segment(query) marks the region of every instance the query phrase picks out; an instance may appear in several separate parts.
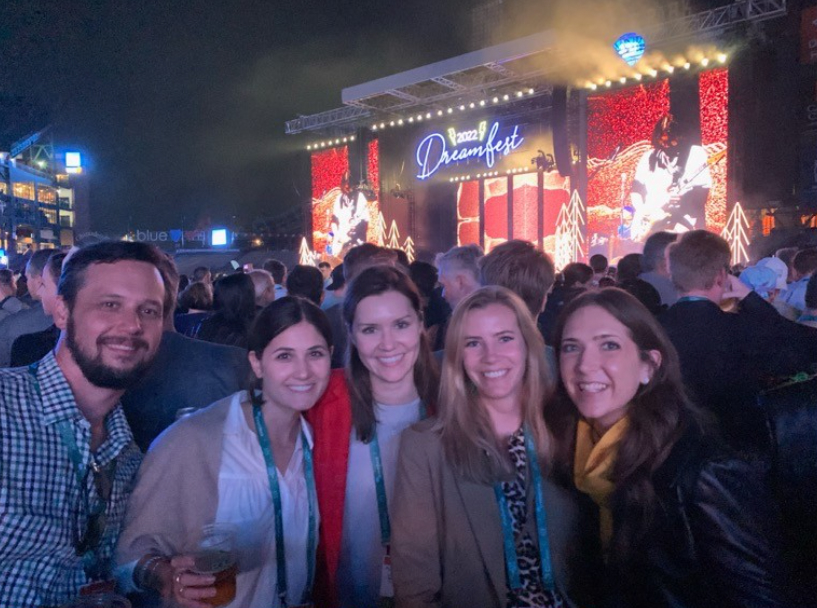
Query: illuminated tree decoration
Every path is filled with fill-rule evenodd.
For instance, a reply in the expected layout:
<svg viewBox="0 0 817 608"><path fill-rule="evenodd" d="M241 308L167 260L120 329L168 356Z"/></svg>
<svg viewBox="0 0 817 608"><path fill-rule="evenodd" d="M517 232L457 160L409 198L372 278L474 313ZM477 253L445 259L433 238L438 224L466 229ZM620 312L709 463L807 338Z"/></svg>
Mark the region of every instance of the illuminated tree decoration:
<svg viewBox="0 0 817 608"><path fill-rule="evenodd" d="M564 204L559 213L556 224L555 267L560 270L570 263L577 262L584 257L583 243L584 239L582 227L585 223L584 217L585 207L577 191L574 190L568 203Z"/></svg>
<svg viewBox="0 0 817 608"><path fill-rule="evenodd" d="M623 35L616 40L613 47L616 52L628 65L633 66L643 57L646 47L646 43L644 38L636 33L630 32Z"/></svg>
<svg viewBox="0 0 817 608"><path fill-rule="evenodd" d="M315 256L309 247L306 237L303 237L299 250L299 264L304 265L314 265Z"/></svg>
<svg viewBox="0 0 817 608"><path fill-rule="evenodd" d="M395 220L393 220L389 230L388 239L388 247L394 249L399 249L400 247L399 241L400 237L399 231Z"/></svg>
<svg viewBox="0 0 817 608"><path fill-rule="evenodd" d="M745 264L749 261L749 257L746 248L749 242L748 233L749 223L740 203L736 202L724 228L721 235L729 244L732 252L731 265Z"/></svg>
<svg viewBox="0 0 817 608"><path fill-rule="evenodd" d="M410 263L415 260L415 251L413 239L409 235L405 241L403 245L402 249L406 254L408 258Z"/></svg>
<svg viewBox="0 0 817 608"><path fill-rule="evenodd" d="M375 228L376 242L377 245L383 247L385 246L388 238L387 235L387 229L385 219L382 212L378 212L376 220Z"/></svg>

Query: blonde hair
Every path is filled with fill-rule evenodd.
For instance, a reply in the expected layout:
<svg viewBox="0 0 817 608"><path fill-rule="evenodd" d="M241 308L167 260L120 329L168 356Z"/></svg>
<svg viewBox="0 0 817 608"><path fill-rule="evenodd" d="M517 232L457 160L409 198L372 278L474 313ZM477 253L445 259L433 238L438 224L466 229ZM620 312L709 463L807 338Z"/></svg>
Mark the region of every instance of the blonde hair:
<svg viewBox="0 0 817 608"><path fill-rule="evenodd" d="M504 287L488 286L477 290L462 300L455 310L447 330L440 388L438 421L435 428L439 431L447 459L457 472L465 478L478 483L494 483L513 474L513 467L506 450L495 433L488 412L480 404L477 389L468 377L463 366L463 337L465 318L468 313L496 304L509 308L514 314L527 348L526 367L522 382L521 401L523 425L531 432L542 470L549 470L552 440L544 420L544 406L554 395L555 383L552 372L545 358L543 339L525 303L514 293Z"/></svg>

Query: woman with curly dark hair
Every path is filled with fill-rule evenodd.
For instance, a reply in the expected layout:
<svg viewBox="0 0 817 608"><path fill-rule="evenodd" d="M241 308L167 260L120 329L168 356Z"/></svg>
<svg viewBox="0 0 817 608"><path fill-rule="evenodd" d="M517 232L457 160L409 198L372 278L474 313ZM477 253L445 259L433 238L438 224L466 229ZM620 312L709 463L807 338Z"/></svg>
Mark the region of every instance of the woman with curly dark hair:
<svg viewBox="0 0 817 608"><path fill-rule="evenodd" d="M579 490L590 496L599 508L599 532L606 558L605 595L608 605L632 608L790 606L784 595L779 546L780 536L778 521L761 468L722 449L707 432L708 427L687 400L682 384L677 354L660 325L641 303L624 291L612 288L583 294L566 305L555 332L561 375L559 386L561 406L546 412L553 436L557 438L557 460Z"/></svg>

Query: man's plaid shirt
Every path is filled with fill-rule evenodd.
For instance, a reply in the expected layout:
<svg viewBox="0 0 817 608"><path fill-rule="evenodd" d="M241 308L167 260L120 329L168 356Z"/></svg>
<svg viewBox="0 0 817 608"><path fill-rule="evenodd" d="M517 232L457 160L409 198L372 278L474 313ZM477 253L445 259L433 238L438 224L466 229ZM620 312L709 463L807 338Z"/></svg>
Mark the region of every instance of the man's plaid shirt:
<svg viewBox="0 0 817 608"><path fill-rule="evenodd" d="M5 608L33 608L41 606L58 606L77 596L80 587L88 582L82 564L74 549L75 538L86 532L87 516L83 491L92 505L98 500L92 474L87 476L87 485L81 489L67 451L60 438L56 422L70 419L86 471L90 461L90 425L77 407L71 390L52 353L40 362L37 374L41 395L27 368L0 369L0 607ZM117 406L106 418L107 438L93 456L101 467L117 459L114 483L107 513L107 527L98 552L103 559L111 560L141 457L121 407Z"/></svg>

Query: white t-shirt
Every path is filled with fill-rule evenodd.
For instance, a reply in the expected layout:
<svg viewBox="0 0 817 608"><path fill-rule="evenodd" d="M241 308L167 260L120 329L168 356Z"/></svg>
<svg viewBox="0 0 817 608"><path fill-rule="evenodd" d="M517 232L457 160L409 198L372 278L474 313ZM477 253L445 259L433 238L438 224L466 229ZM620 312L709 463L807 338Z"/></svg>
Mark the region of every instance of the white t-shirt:
<svg viewBox="0 0 817 608"><path fill-rule="evenodd" d="M341 608L372 608L376 606L380 590L381 571L385 550L381 543L377 497L370 454L370 446L358 440L353 428L350 442L340 559L337 578L340 604ZM375 405L378 443L380 448L385 488L388 501L392 500L396 473L400 434L408 427L420 420L420 399L401 405Z"/></svg>
<svg viewBox="0 0 817 608"><path fill-rule="evenodd" d="M227 606L233 608L241 608L253 606L279 608L281 604L277 594L277 570L274 510L265 462L255 432L248 425L240 404L243 392L235 395L225 422L218 485L219 501L216 516L216 523L229 523L237 526L237 549L239 570L236 599ZM300 438L283 476L277 469L284 524L289 606L300 604L307 580L308 490L304 473L302 444ZM303 417L300 424L311 448L313 434Z"/></svg>

